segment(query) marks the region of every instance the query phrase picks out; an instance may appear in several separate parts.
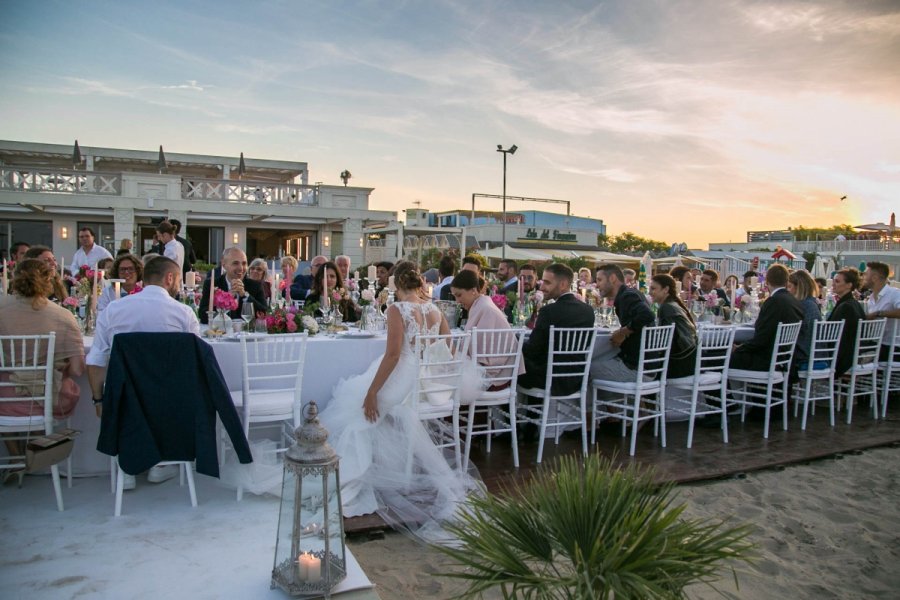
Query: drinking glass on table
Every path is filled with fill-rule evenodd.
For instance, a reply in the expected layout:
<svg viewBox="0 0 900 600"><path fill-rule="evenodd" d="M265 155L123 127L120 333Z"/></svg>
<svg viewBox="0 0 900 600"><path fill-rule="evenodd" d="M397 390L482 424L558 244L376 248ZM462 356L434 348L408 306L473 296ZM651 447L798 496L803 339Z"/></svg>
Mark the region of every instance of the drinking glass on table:
<svg viewBox="0 0 900 600"><path fill-rule="evenodd" d="M704 302L699 300L694 300L691 304L691 311L695 318L695 322L699 325L701 317L703 314L705 309Z"/></svg>
<svg viewBox="0 0 900 600"><path fill-rule="evenodd" d="M253 303L249 301L244 301L241 311L241 318L246 324L247 327L249 327L250 322L254 319L254 308Z"/></svg>

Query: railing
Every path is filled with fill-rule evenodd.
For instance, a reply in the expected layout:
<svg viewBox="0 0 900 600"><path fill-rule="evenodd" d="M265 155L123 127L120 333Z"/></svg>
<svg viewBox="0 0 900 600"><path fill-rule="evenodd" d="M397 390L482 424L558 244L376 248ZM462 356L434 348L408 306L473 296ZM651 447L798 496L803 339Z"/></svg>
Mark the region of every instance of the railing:
<svg viewBox="0 0 900 600"><path fill-rule="evenodd" d="M122 178L121 173L112 173L93 171L88 172L50 168L22 167L2 166L0 170L0 190L29 192L77 194L106 195L122 195Z"/></svg>
<svg viewBox="0 0 900 600"><path fill-rule="evenodd" d="M815 241L793 242L792 247L793 252L797 253L808 252L827 252L831 253L844 252L872 252L895 251L900 250L900 242L888 240L832 240L830 241Z"/></svg>
<svg viewBox="0 0 900 600"><path fill-rule="evenodd" d="M193 179L182 178L181 199L190 200L204 200L264 204L310 206L318 206L317 190L315 186L293 184L231 180Z"/></svg>

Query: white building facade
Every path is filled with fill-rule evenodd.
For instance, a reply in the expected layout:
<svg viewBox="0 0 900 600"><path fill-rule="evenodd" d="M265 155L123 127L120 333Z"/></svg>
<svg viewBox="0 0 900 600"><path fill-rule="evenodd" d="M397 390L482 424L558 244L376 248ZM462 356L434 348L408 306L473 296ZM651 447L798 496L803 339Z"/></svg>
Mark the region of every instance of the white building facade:
<svg viewBox="0 0 900 600"><path fill-rule="evenodd" d="M243 162L237 157L169 153L80 146L80 162L72 146L0 140L0 246L4 255L13 242L49 245L58 258L70 259L78 247L77 232L83 227L93 228L97 242L115 254L123 238L132 239L136 254L144 254L152 243L156 224L163 219L178 219L201 262L217 263L224 247L239 246L247 252L249 258L293 255L303 262L320 253L332 258L345 253L355 266L365 263L363 228L396 223L396 212L369 210L370 187L311 184L305 162L248 159ZM384 240L389 249L396 249L396 238Z"/></svg>

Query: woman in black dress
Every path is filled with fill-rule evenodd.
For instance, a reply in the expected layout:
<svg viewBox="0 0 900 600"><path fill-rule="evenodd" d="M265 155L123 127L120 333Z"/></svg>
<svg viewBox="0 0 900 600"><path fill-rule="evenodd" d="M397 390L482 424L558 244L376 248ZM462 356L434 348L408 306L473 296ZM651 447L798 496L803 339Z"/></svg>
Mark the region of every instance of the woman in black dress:
<svg viewBox="0 0 900 600"><path fill-rule="evenodd" d="M657 315L660 326L675 324L674 335L667 372L667 377L672 378L685 377L693 375L695 367L697 344L697 331L693 317L683 302L676 293L675 281L670 275L660 274L652 277L649 289L650 296L658 305Z"/></svg>
<svg viewBox="0 0 900 600"><path fill-rule="evenodd" d="M865 312L858 301L854 297L853 292L859 288L860 282L860 274L855 268L843 268L834 275L832 288L833 292L838 298L836 304L827 318L828 321L844 320L844 326L839 346L835 375L839 377L852 367L854 347L859 321L866 318Z"/></svg>
<svg viewBox="0 0 900 600"><path fill-rule="evenodd" d="M318 303L317 317L322 315L321 309L325 307L323 295L323 278L327 273L328 301L329 305L338 307L343 317L344 322L356 322L359 318L359 309L350 297L335 263L330 261L318 268L313 281L313 286L305 301L306 305Z"/></svg>

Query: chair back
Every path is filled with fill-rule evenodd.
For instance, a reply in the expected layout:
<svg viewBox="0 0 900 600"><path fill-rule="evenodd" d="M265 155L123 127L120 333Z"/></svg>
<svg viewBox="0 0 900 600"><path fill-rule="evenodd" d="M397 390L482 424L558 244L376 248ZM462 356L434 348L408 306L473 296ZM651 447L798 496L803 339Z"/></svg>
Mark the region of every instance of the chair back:
<svg viewBox="0 0 900 600"><path fill-rule="evenodd" d="M881 344L887 320L884 318L873 320L860 320L858 323L857 335L854 347L854 354L853 365L857 366L877 363Z"/></svg>
<svg viewBox="0 0 900 600"><path fill-rule="evenodd" d="M777 328L770 365L769 372L781 371L785 372L789 371L796 345L802 323L798 322L789 324L785 323L779 323Z"/></svg>
<svg viewBox="0 0 900 600"><path fill-rule="evenodd" d="M720 373L723 381L726 377L736 331L734 327L727 326L709 325L698 329L698 342L695 369L695 376L711 373Z"/></svg>
<svg viewBox="0 0 900 600"><path fill-rule="evenodd" d="M474 361L485 368L485 387L500 386L510 383L511 393L515 393L515 384L522 356L522 348L525 338L523 329L482 329L474 328L470 331L471 339L471 356Z"/></svg>
<svg viewBox="0 0 900 600"><path fill-rule="evenodd" d="M596 329L592 327L588 328L559 328L551 325L550 332L550 343L545 384L545 388L553 395L568 395L578 390L583 390L587 389L587 383L596 336Z"/></svg>
<svg viewBox="0 0 900 600"><path fill-rule="evenodd" d="M650 327L644 327L641 332L641 339L640 354L637 371L637 382L641 383L646 376L660 380L661 385L665 386L666 374L674 333L675 325L671 324L666 326Z"/></svg>
<svg viewBox="0 0 900 600"><path fill-rule="evenodd" d="M280 392L293 394L293 420L295 428L302 423L301 410L301 391L308 335L304 332L297 334L271 335L264 338L241 337L243 375L242 388L243 393L242 420L246 429L249 422L248 418L252 412L253 395L260 393L270 394Z"/></svg>
<svg viewBox="0 0 900 600"><path fill-rule="evenodd" d="M468 353L471 336L467 333L416 335L414 348L417 372L412 399L420 413L425 409L429 416L450 415L459 405L463 362L469 360Z"/></svg>
<svg viewBox="0 0 900 600"><path fill-rule="evenodd" d="M835 371L841 337L845 323L844 321L815 321L809 355L808 370L822 370L828 372Z"/></svg>
<svg viewBox="0 0 900 600"><path fill-rule="evenodd" d="M55 331L45 335L20 335L0 336L0 396L0 403L37 403L42 409L42 417L23 416L21 425L7 425L0 427L0 431L32 431L43 429L46 434L52 433L54 392L53 388L55 345Z"/></svg>

